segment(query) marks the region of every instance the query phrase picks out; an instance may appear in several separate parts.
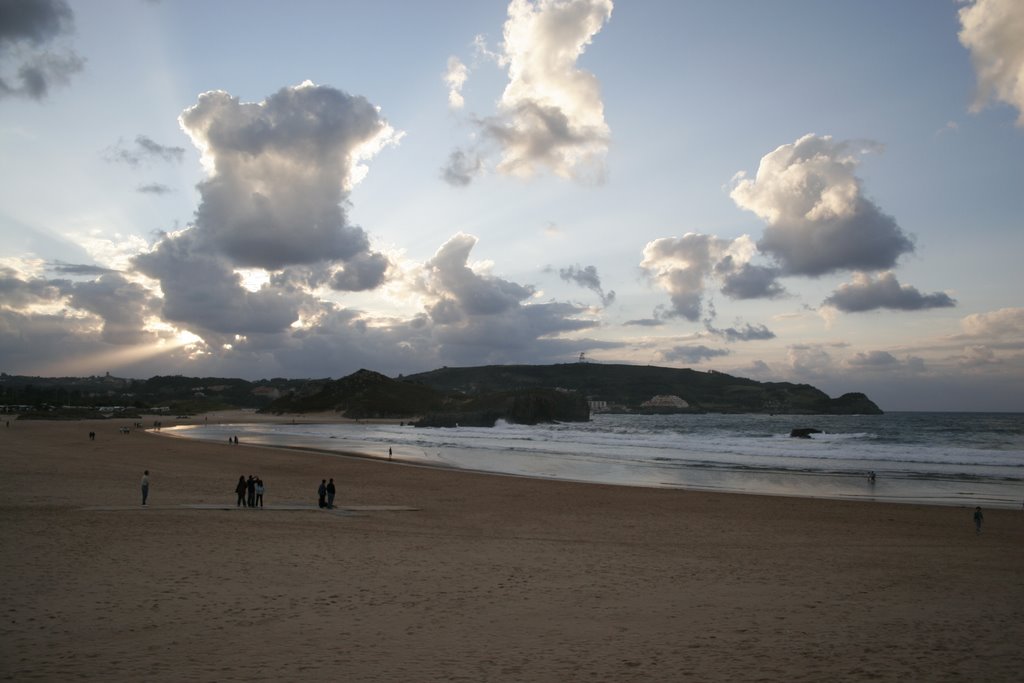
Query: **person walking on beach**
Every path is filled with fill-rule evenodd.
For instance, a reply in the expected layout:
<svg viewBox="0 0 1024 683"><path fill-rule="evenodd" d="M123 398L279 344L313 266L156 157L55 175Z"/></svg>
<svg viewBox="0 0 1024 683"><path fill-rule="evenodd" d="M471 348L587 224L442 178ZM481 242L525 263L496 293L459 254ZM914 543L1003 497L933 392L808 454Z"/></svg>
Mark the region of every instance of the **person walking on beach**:
<svg viewBox="0 0 1024 683"><path fill-rule="evenodd" d="M982 526L984 519L982 509L979 505L975 510L974 515L973 514L976 530L976 534L980 534L982 531Z"/></svg>
<svg viewBox="0 0 1024 683"><path fill-rule="evenodd" d="M247 490L247 487L244 475L240 475L238 483L236 486L237 502L237 507L241 507L244 503Z"/></svg>
<svg viewBox="0 0 1024 683"><path fill-rule="evenodd" d="M322 480L320 485L318 488L318 507L322 508L326 508L326 495L327 493L326 480Z"/></svg>
<svg viewBox="0 0 1024 683"><path fill-rule="evenodd" d="M256 501L256 506L263 508L264 485L263 480L257 477L255 485Z"/></svg>
<svg viewBox="0 0 1024 683"><path fill-rule="evenodd" d="M336 493L336 488L332 477L328 483L326 488L327 498L327 508L334 508L334 501Z"/></svg>
<svg viewBox="0 0 1024 683"><path fill-rule="evenodd" d="M147 503L148 496L150 483L149 478L149 474L148 470L144 470L144 473L141 479L141 484L142 504L144 507Z"/></svg>

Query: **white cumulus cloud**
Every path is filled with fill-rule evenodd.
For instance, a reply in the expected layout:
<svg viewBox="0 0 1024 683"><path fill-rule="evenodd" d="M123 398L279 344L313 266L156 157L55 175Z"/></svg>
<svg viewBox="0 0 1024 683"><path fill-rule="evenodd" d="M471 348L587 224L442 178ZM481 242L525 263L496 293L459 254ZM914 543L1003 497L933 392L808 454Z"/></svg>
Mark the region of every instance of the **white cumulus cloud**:
<svg viewBox="0 0 1024 683"><path fill-rule="evenodd" d="M223 91L206 92L179 118L182 127L200 150L210 177L198 184L202 200L194 218L200 246L213 250L229 259L235 266L277 269L290 265L351 259L369 250L368 239L363 229L350 224L343 207L367 149L378 149L383 141L395 141L395 132L365 98L349 95L339 90L309 83L283 88L260 103L245 103Z"/></svg>
<svg viewBox="0 0 1024 683"><path fill-rule="evenodd" d="M544 168L564 178L596 182L602 181L605 175L604 160L608 149L610 130L605 120L599 82L596 76L578 66L578 59L612 14L612 0L512 0L508 7L508 18L504 26L502 48L497 60L508 69L509 80L499 101L497 113L477 121L485 140L497 144L500 156L497 166L499 172L527 178Z"/></svg>
<svg viewBox="0 0 1024 683"><path fill-rule="evenodd" d="M967 334L973 336L981 336L1001 338L1014 337L1018 339L1024 339L1024 308L1004 308L999 310L969 315L962 320L962 327Z"/></svg>
<svg viewBox="0 0 1024 683"><path fill-rule="evenodd" d="M762 239L757 244L759 250L777 260L785 274L817 276L841 270L877 271L891 268L902 254L914 251L914 244L892 217L886 214L862 192L861 181L855 174L859 152L878 145L833 140L831 136L808 134L790 144L785 144L762 157L755 179L739 174L730 195L739 207L755 213L767 222Z"/></svg>
<svg viewBox="0 0 1024 683"><path fill-rule="evenodd" d="M978 84L976 97L972 107L973 112L979 110L991 100L1000 100L1018 109L1017 125L1024 126L1024 3L1019 0L978 0L958 11L961 24L959 38L961 43L968 49L977 74Z"/></svg>
<svg viewBox="0 0 1024 683"><path fill-rule="evenodd" d="M757 252L750 238L745 236L730 240L702 233L688 233L680 237L669 237L656 239L645 246L640 266L671 298L672 314L694 322L701 317L704 293L709 284L716 282L721 285L723 293L733 298L770 298L781 295L782 289L775 280L778 274L775 269L750 263Z"/></svg>
<svg viewBox="0 0 1024 683"><path fill-rule="evenodd" d="M469 74L468 68L457 56L450 56L447 63L447 68L443 78L448 88L448 98L449 106L453 109L462 109L465 103L461 92Z"/></svg>

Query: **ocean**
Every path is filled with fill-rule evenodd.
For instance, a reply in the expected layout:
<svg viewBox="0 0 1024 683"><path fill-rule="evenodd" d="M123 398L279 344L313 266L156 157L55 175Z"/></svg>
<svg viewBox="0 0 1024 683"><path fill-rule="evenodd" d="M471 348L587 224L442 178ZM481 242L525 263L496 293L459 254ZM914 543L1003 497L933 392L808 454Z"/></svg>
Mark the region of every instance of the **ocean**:
<svg viewBox="0 0 1024 683"><path fill-rule="evenodd" d="M629 415L595 414L590 422L530 426L499 423L495 428L416 428L406 424L244 424L184 425L163 430L177 436L217 441L237 436L242 443L358 453L387 460L389 448L398 462L513 475L621 485L807 497L947 505L1020 508L1024 505L1024 413L890 413L868 416L827 416L690 414L686 415ZM790 438L792 428L821 429L809 439Z"/></svg>

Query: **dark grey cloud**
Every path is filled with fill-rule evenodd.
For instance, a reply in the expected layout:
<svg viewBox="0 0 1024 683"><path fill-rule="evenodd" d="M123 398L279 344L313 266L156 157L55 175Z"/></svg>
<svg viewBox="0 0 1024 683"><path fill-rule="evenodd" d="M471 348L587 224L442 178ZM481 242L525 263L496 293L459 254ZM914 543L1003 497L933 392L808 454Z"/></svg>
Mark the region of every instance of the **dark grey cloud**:
<svg viewBox="0 0 1024 683"><path fill-rule="evenodd" d="M136 344L152 340L152 335L144 330L146 318L156 311L152 294L139 284L130 282L118 273L105 270L95 279L77 283L67 279L23 278L10 268L0 268L0 307L22 314L29 328L39 321L64 320L67 314L56 317L32 312L33 307L41 304L60 305L90 313L100 319L99 334L93 336L94 340L114 344ZM94 274L99 268L68 266L66 270L75 275ZM92 324L89 320L81 319L72 326L78 329Z"/></svg>
<svg viewBox="0 0 1024 683"><path fill-rule="evenodd" d="M786 275L818 276L842 270L876 271L891 268L900 256L914 251L914 244L893 218L864 196L860 179L854 174L859 152L880 147L875 143L834 141L831 137L809 134L794 143L783 145L763 157L755 178L741 178L730 193L737 205L761 216L768 223L757 248L777 261Z"/></svg>
<svg viewBox="0 0 1024 683"><path fill-rule="evenodd" d="M757 341L773 339L776 335L763 324L754 325L749 323L744 323L737 327L719 328L715 326L714 321L717 315L716 308L712 301L707 305L708 313L703 322L707 331L712 334L722 338L731 343L736 342Z"/></svg>
<svg viewBox="0 0 1024 683"><path fill-rule="evenodd" d="M893 273L884 273L876 278L863 274L857 275L852 283L843 284L822 303L846 312L864 312L883 308L888 309L909 311L956 306L956 301L944 293L923 294L910 285L901 285Z"/></svg>
<svg viewBox="0 0 1024 683"><path fill-rule="evenodd" d="M595 266L591 265L583 267L577 265L559 269L559 275L563 281L575 283L580 286L595 292L601 300L602 305L606 307L615 301L615 292L610 290L606 293L602 286L600 277Z"/></svg>
<svg viewBox="0 0 1024 683"><path fill-rule="evenodd" d="M340 269L334 272L329 284L332 289L340 291L362 291L374 289L384 282L389 263L388 259L384 255L377 253L362 253L351 259Z"/></svg>
<svg viewBox="0 0 1024 683"><path fill-rule="evenodd" d="M137 135L132 146L126 146L120 142L107 149L103 156L110 162L123 163L133 167L137 167L142 164L149 161L182 162L186 150L182 147L161 145L145 135Z"/></svg>
<svg viewBox="0 0 1024 683"><path fill-rule="evenodd" d="M63 313L55 314L44 314L13 310L0 306L0 356L3 360L5 371L14 374L28 374L51 375L50 364L56 359L79 356L95 352L100 345L89 321Z"/></svg>
<svg viewBox="0 0 1024 683"><path fill-rule="evenodd" d="M572 318L585 312L584 308L564 303L544 303L518 307L501 315L464 317L451 321L435 321L431 336L438 345L438 354L445 363L458 363L535 362L529 358L571 358L578 354L581 342L555 338L559 334L583 330L595 326L594 321Z"/></svg>
<svg viewBox="0 0 1024 683"><path fill-rule="evenodd" d="M455 364L567 362L578 357L579 351L617 347L621 344L584 339L562 338L598 325L596 321L583 317L588 309L573 304L557 302L532 303L534 288L473 270L467 264L477 238L460 234L447 241L424 267L418 294L429 300L423 312L406 319L372 319L358 311L322 302L307 302L302 306L314 324L251 334L232 343L230 350L208 346L210 357L223 357L226 364L245 357L250 365L258 361L267 372L293 376L321 375L324 367L334 368L339 375L364 366L393 374ZM292 284L300 286L329 277L322 271L293 268L271 280L283 289Z"/></svg>
<svg viewBox="0 0 1024 683"><path fill-rule="evenodd" d="M168 186L158 183L151 183L149 184L141 185L135 190L138 192L144 194L165 195L174 191Z"/></svg>
<svg viewBox="0 0 1024 683"><path fill-rule="evenodd" d="M182 147L160 145L147 136L139 135L135 141L137 146L149 156L161 159L165 161L180 161L184 158L185 149Z"/></svg>
<svg viewBox="0 0 1024 683"><path fill-rule="evenodd" d="M0 47L6 47L9 43L26 42L36 45L44 44L63 32L70 30L73 24L73 13L65 0L4 0L0 5Z"/></svg>
<svg viewBox="0 0 1024 683"><path fill-rule="evenodd" d="M54 85L66 84L72 75L82 70L85 61L67 46L57 51L51 50L51 44L73 31L74 15L66 0L3 0L0 4L0 96L19 96L39 100L44 99Z"/></svg>
<svg viewBox="0 0 1024 683"><path fill-rule="evenodd" d="M441 178L449 184L458 187L464 187L469 185L475 176L482 172L482 159L474 153L458 150L454 150L449 156L448 162L441 170Z"/></svg>
<svg viewBox="0 0 1024 683"><path fill-rule="evenodd" d="M702 345L680 345L672 348L661 353L662 359L667 362L681 362L691 364L698 364L706 360L729 355L730 351L723 349L715 349Z"/></svg>
<svg viewBox="0 0 1024 683"><path fill-rule="evenodd" d="M275 287L289 290L293 289L306 290L312 290L324 286L328 286L333 275L332 266L327 263L320 263L307 266L292 266L270 274L270 284Z"/></svg>
<svg viewBox="0 0 1024 683"><path fill-rule="evenodd" d="M763 324L753 325L748 323L739 327L717 328L711 324L711 320L705 320L706 329L713 334L723 337L726 341L731 342L759 341L773 339L777 336Z"/></svg>
<svg viewBox="0 0 1024 683"><path fill-rule="evenodd" d="M470 252L477 242L475 237L460 233L449 240L426 265L430 278L432 292L438 296L438 303L433 306L431 315L446 322L477 316L502 314L517 307L535 293L533 288L495 277L477 274L467 265Z"/></svg>
<svg viewBox="0 0 1024 683"><path fill-rule="evenodd" d="M57 261L47 264L47 269L52 271L69 275L82 276L97 276L117 272L111 269L99 266L86 264L71 264Z"/></svg>
<svg viewBox="0 0 1024 683"><path fill-rule="evenodd" d="M43 278L22 279L13 269L0 267L0 306L16 309L21 309L34 304L55 302L61 299L71 287L72 283L68 280L50 280Z"/></svg>
<svg viewBox="0 0 1024 683"><path fill-rule="evenodd" d="M787 274L816 276L843 270L881 270L894 266L899 256L914 251L914 244L902 231L891 216L886 215L867 199L860 199L855 204L853 215L824 222L795 222L767 227L758 245L760 250L777 258Z"/></svg>
<svg viewBox="0 0 1024 683"><path fill-rule="evenodd" d="M635 319L624 322L623 325L628 326L653 327L663 326L667 323L663 320L658 318L648 318L644 319Z"/></svg>
<svg viewBox="0 0 1024 683"><path fill-rule="evenodd" d="M148 290L139 284L128 281L122 274L103 274L95 280L75 284L68 302L71 307L95 314L103 320L100 338L110 344L125 345L145 343L155 340L154 335L144 329L147 317L157 312L156 300Z"/></svg>
<svg viewBox="0 0 1024 683"><path fill-rule="evenodd" d="M733 255L727 255L714 266L716 275L723 281L721 292L733 299L748 299L777 298L785 295L785 290L778 281L781 271L776 267L760 266L749 263L738 263Z"/></svg>
<svg viewBox="0 0 1024 683"><path fill-rule="evenodd" d="M241 279L226 260L214 253L204 253L195 244L196 236L191 230L172 238L164 240L151 252L137 256L132 263L140 272L159 281L163 294L161 314L164 319L176 323L199 334L206 331L228 335L239 334L281 332L298 319L300 306L307 300L305 295L269 285L256 292L250 292L242 286Z"/></svg>
<svg viewBox="0 0 1024 683"><path fill-rule="evenodd" d="M573 304L560 302L528 303L535 291L533 287L473 271L468 265L470 253L477 241L472 235L458 234L449 239L426 265L425 293L435 302L427 307L428 317L421 323L420 334L428 333L443 363L542 362L538 359L565 360L576 356L582 348L594 348L593 343L559 338L563 335L595 327L598 322L583 317L587 308Z"/></svg>

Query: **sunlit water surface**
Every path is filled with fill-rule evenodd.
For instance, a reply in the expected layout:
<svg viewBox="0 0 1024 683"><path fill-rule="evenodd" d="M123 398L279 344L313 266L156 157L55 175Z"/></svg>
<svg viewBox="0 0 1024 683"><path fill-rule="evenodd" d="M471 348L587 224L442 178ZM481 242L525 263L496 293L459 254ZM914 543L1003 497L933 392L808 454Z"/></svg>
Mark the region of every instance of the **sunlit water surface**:
<svg viewBox="0 0 1024 683"><path fill-rule="evenodd" d="M237 436L242 443L356 453L387 459L389 447L395 461L523 476L610 484L845 499L1018 508L1024 503L1024 414L992 413L892 413L876 416L670 415L666 416L594 415L590 422L532 426L499 424L494 428L420 428L396 424L253 424L184 425L163 430L177 436L217 441ZM809 439L790 438L793 427L812 427L823 431ZM873 484L866 473L876 472Z"/></svg>

